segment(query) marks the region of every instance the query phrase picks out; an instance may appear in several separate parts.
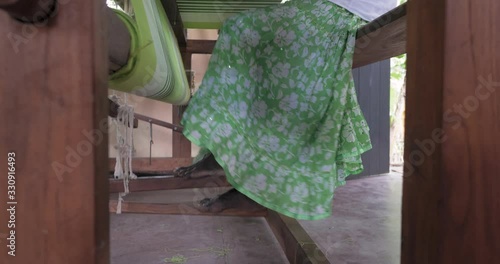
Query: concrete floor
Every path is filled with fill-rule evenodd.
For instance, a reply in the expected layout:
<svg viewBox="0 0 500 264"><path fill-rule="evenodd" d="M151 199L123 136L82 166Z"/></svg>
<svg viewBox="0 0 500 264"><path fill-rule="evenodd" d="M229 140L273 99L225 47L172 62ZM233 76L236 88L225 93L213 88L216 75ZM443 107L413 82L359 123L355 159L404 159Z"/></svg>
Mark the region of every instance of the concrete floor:
<svg viewBox="0 0 500 264"><path fill-rule="evenodd" d="M120 214L122 215L111 214L111 264L146 264L173 263L206 264L232 263L243 264L274 264L289 263L283 253L272 232L263 218L187 216ZM397 173L390 174L348 181L347 185L337 189L334 200L333 216L328 219L316 221L300 221L304 228L315 241L327 256L329 261L336 264L399 264L402 181L401 175ZM174 193L152 192L128 195L125 200L134 201L163 202L172 200L168 196L180 197ZM184 199L197 199L200 192L193 192L193 197L184 197Z"/></svg>

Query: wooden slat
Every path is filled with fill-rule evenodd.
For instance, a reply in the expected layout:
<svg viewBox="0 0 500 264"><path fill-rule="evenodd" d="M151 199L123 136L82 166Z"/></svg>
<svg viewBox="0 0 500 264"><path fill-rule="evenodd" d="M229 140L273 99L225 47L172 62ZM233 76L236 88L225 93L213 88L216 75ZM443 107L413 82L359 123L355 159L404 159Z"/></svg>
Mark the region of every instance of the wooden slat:
<svg viewBox="0 0 500 264"><path fill-rule="evenodd" d="M192 164L192 158L151 158L151 164L149 164L150 158L132 158L132 168L134 172L170 172L179 167L187 166ZM114 171L116 162L116 158L109 158L108 165L108 171Z"/></svg>
<svg viewBox="0 0 500 264"><path fill-rule="evenodd" d="M215 176L217 177L209 177L194 179L184 179L171 177L159 178L137 179L129 181L129 188L130 192L152 191L157 190L173 190L182 189L201 188L224 187L230 187L231 185L226 181L225 177ZM119 180L111 179L109 185L110 187L109 192L112 193L124 192L123 180Z"/></svg>
<svg viewBox="0 0 500 264"><path fill-rule="evenodd" d="M383 60L406 53L406 8L407 4L405 3L371 22L358 30L356 44L353 61L353 68L357 68L365 65ZM187 45L184 51L196 54L211 54L216 42L215 40L188 40Z"/></svg>
<svg viewBox="0 0 500 264"><path fill-rule="evenodd" d="M366 35L370 34L379 29L383 27L393 23L399 19L405 17L407 14L407 3L403 3L392 10L375 19L369 23L360 28L357 33L357 38L360 38Z"/></svg>
<svg viewBox="0 0 500 264"><path fill-rule="evenodd" d="M216 41L214 40L187 40L187 46L183 49L180 50L187 53L196 54L211 54L214 48Z"/></svg>
<svg viewBox="0 0 500 264"><path fill-rule="evenodd" d="M266 219L274 234L281 246L290 263L291 264L328 264L330 263L324 254L303 228L298 221L270 210Z"/></svg>
<svg viewBox="0 0 500 264"><path fill-rule="evenodd" d="M173 132L181 133L184 131L183 130L182 126L177 125L160 120L154 118L139 114L135 113L134 116L136 119L151 123L155 125L171 129L173 130Z"/></svg>
<svg viewBox="0 0 500 264"><path fill-rule="evenodd" d="M245 207L228 209L218 213L208 213L197 210L192 203L183 203L163 204L149 203L127 202L122 202L121 207L121 213L140 213L157 214L180 215L195 215L218 216L229 216L252 217L263 217L267 215L267 209L259 206ZM109 211L116 214L118 202L113 200L109 204Z"/></svg>
<svg viewBox="0 0 500 264"><path fill-rule="evenodd" d="M191 157L191 143L183 134L179 133L173 133L172 138L172 156L178 158L186 158ZM172 120L173 124L179 126L182 119L182 116L186 107L184 106L172 106ZM191 70L191 66L192 54L183 52L182 55L183 63L186 70ZM186 72L186 77L192 73Z"/></svg>
<svg viewBox="0 0 500 264"><path fill-rule="evenodd" d="M7 224L6 210L7 196L7 153L15 151L16 190L15 233L16 257L8 255L7 240L1 239L0 263L11 264L41 263L68 264L109 263L109 229L108 184L106 177L108 140L106 126L108 110L107 95L107 67L106 26L103 13L105 2L100 0L74 0L70 1L59 1L58 13L45 27L22 24L12 19L4 12L0 12L0 55L2 62L0 68L0 108L3 124L0 128L0 147L2 179L0 183L0 208L2 212L0 233L10 235ZM87 135L97 135L87 139Z"/></svg>
<svg viewBox="0 0 500 264"><path fill-rule="evenodd" d="M166 13L170 23L178 42L180 48L181 47L185 47L186 45L186 33L178 7L177 2L176 0L161 0L162 5Z"/></svg>
<svg viewBox="0 0 500 264"><path fill-rule="evenodd" d="M408 60L406 105L405 168L403 185L402 264L432 263L437 264L466 263L500 263L500 196L497 189L500 184L500 113L499 109L500 101L500 30L500 2L496 0L450 0L444 1L421 0L408 2Z"/></svg>
<svg viewBox="0 0 500 264"><path fill-rule="evenodd" d="M406 16L404 16L372 32L357 38L356 43L353 60L353 68L356 68L404 54L406 51Z"/></svg>

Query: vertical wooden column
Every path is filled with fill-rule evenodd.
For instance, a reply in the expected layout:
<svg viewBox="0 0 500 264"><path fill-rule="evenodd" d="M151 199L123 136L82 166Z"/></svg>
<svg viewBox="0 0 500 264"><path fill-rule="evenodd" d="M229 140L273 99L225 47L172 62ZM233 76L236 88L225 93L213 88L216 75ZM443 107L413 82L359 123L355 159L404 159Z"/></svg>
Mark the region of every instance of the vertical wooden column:
<svg viewBox="0 0 500 264"><path fill-rule="evenodd" d="M106 24L104 18L104 0L80 0L60 1L56 14L45 26L22 24L12 19L5 13L0 11L0 109L3 123L0 127L0 215L0 263L11 264L39 263L54 264L71 264L109 263L109 229L107 163L108 159L107 146L107 69ZM8 183L8 167L16 169ZM8 164L8 153L15 153L15 160ZM15 193L8 193L7 183L15 187ZM6 240L12 236L15 240Z"/></svg>
<svg viewBox="0 0 500 264"><path fill-rule="evenodd" d="M191 142L185 137L180 133L173 133L172 139L173 141L173 157L178 158L191 158ZM181 122L183 112L185 108L184 106L173 106L173 118L172 122L176 125L180 125L180 120ZM186 70L191 70L191 66L192 54L188 52L182 52L184 66Z"/></svg>
<svg viewBox="0 0 500 264"><path fill-rule="evenodd" d="M408 70L405 151L405 166L403 196L402 264L481 263L500 263L500 196L497 191L500 186L500 63L500 2L496 0L417 0L408 2Z"/></svg>

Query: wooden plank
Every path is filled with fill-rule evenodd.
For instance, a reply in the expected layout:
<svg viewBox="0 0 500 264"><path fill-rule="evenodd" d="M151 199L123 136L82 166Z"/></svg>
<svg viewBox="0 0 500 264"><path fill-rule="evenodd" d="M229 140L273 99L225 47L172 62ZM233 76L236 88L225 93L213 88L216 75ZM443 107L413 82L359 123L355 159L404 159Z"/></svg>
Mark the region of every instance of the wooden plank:
<svg viewBox="0 0 500 264"><path fill-rule="evenodd" d="M55 0L43 1L21 0L0 0L0 8L8 12L10 16L20 21L31 23L42 24L47 22L49 18L55 16L56 6L57 4Z"/></svg>
<svg viewBox="0 0 500 264"><path fill-rule="evenodd" d="M358 30L353 62L353 68L356 68L406 53L406 3L405 3L371 22ZM187 45L184 51L195 54L211 54L216 42L215 40L188 40Z"/></svg>
<svg viewBox="0 0 500 264"><path fill-rule="evenodd" d="M150 158L132 158L132 168L134 172L157 172L172 171L179 167L188 166L192 164L192 158L151 158L151 164L149 164ZM108 167L108 171L113 172L115 168L116 160L115 158L109 158Z"/></svg>
<svg viewBox="0 0 500 264"><path fill-rule="evenodd" d="M313 264L330 263L327 258L321 250L303 228L296 220L280 214L270 209L266 218L266 219L274 234L281 246L290 263L291 264Z"/></svg>
<svg viewBox="0 0 500 264"><path fill-rule="evenodd" d="M400 55L406 53L406 15L374 31L357 38L356 43L353 60L353 68L359 67Z"/></svg>
<svg viewBox="0 0 500 264"><path fill-rule="evenodd" d="M173 132L181 133L184 131L183 130L182 126L177 125L160 120L154 118L139 114L135 113L134 115L136 119L144 121L149 123L171 129L173 130Z"/></svg>
<svg viewBox="0 0 500 264"><path fill-rule="evenodd" d="M400 18L392 23L387 25L368 34L362 36L357 39L354 53L353 64L353 68L357 68L363 66L403 54L406 52L406 16ZM188 40L186 50L194 54L211 54L216 42L215 40Z"/></svg>
<svg viewBox="0 0 500 264"><path fill-rule="evenodd" d="M202 188L225 187L230 187L231 185L226 181L225 177L217 176L209 177L193 179L185 179L174 177L152 178L131 180L129 183L129 188L130 192L152 191L159 190L174 190L181 189ZM111 179L109 186L109 192L112 193L124 192L123 181L118 179Z"/></svg>
<svg viewBox="0 0 500 264"><path fill-rule="evenodd" d="M180 50L184 52L186 53L197 54L211 54L214 48L216 41L214 40L193 40L189 39L191 40L187 40L187 46L183 49Z"/></svg>
<svg viewBox="0 0 500 264"><path fill-rule="evenodd" d="M0 180L0 208L2 212L0 233L11 235L15 231L16 257L8 256L6 241L2 239L2 251L0 255L0 263L13 264L38 263L67 264L109 263L109 229L108 182L106 178L108 153L107 124L108 105L107 100L107 70L106 24L104 18L104 1L96 0L91 1L75 0L71 1L59 1L57 15L44 27L18 23L0 11L0 47L2 62L0 69L0 110L3 114L3 124L0 128L0 151L2 158L0 169L5 176ZM18 203L7 207L15 206L15 226L8 230L6 213L7 193L7 157L10 152L15 152L15 194L14 201Z"/></svg>
<svg viewBox="0 0 500 264"><path fill-rule="evenodd" d="M499 104L500 100L500 55L500 34L498 28L500 24L500 2L496 0L450 0L444 1L421 0L408 2L408 44L405 153L405 166L403 190L402 252L400 261L404 264L431 263L435 264L462 263L500 263L500 197L495 188L500 185L500 144L498 136L500 132Z"/></svg>
<svg viewBox="0 0 500 264"><path fill-rule="evenodd" d="M172 156L178 158L187 158L191 157L191 143L183 134L179 133L173 133L172 138ZM172 106L172 121L174 125L180 126L180 121L181 123L183 113L187 106ZM184 66L187 71L191 70L191 66L192 54L190 53L182 53L183 60ZM186 77L192 73L186 72Z"/></svg>
<svg viewBox="0 0 500 264"><path fill-rule="evenodd" d="M184 27L180 13L178 8L177 1L175 0L161 0L161 3L166 13L170 23L178 42L179 47L185 47L186 43L187 37L186 38L187 33Z"/></svg>
<svg viewBox="0 0 500 264"><path fill-rule="evenodd" d="M267 215L267 209L259 206L249 206L238 208L233 208L225 210L219 213L212 213L202 212L196 209L193 203L181 203L165 204L149 203L127 202L121 202L121 212L124 213L159 214L178 215L194 215L217 216L229 216L252 217L263 217ZM117 210L118 202L114 200L109 202L109 211L116 214Z"/></svg>
<svg viewBox="0 0 500 264"><path fill-rule="evenodd" d="M407 14L407 3L404 3L377 18L360 28L357 33L357 38L360 38L386 26L393 23L399 19L405 17Z"/></svg>

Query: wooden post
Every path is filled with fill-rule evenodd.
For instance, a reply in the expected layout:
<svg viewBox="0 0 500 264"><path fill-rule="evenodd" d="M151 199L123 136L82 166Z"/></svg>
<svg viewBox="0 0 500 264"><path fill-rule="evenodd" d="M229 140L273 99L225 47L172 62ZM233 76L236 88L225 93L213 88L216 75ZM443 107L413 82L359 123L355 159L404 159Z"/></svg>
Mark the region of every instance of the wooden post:
<svg viewBox="0 0 500 264"><path fill-rule="evenodd" d="M408 70L405 151L405 166L403 196L402 264L481 263L500 263L500 196L497 189L500 185L500 63L500 29L500 2L496 0L419 0L408 2Z"/></svg>
<svg viewBox="0 0 500 264"><path fill-rule="evenodd" d="M173 133L172 138L173 153L173 157L180 158L191 158L191 143L183 134L179 133ZM173 119L172 121L174 125L179 125L185 108L184 106L172 106L172 111ZM182 53L183 58L184 66L186 70L191 70L191 63L192 53Z"/></svg>
<svg viewBox="0 0 500 264"><path fill-rule="evenodd" d="M0 55L2 62L0 68L0 110L3 114L0 129L0 212L0 263L11 264L40 263L49 264L86 264L93 263L104 264L109 263L109 228L107 167L108 159L107 121L108 107L106 86L108 65L106 42L107 38L104 14L105 1L96 0L59 1L58 10L45 26L24 24L14 20L6 12L0 12ZM11 182L8 182L8 171L15 171L11 176ZM8 154L16 159L8 163ZM6 242L16 247L6 247ZM7 225L14 220L16 225ZM6 239L15 236L15 241Z"/></svg>

